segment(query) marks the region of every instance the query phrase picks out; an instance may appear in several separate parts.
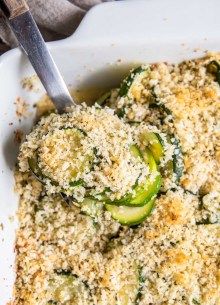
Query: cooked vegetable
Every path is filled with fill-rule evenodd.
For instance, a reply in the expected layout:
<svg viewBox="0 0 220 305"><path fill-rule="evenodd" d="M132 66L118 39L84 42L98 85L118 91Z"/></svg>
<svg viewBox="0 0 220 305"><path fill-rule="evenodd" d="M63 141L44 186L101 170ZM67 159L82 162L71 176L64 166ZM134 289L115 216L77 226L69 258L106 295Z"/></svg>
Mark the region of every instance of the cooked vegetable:
<svg viewBox="0 0 220 305"><path fill-rule="evenodd" d="M178 139L173 135L169 136L167 136L167 138L168 142L173 144L175 147L174 152L172 158L173 160L168 161L168 163L164 166L162 170L165 174L166 175L171 175L175 174L175 180L177 184L180 180L180 179L183 174L184 167L183 166L183 158L180 143ZM162 116L162 120L166 119L168 115L169 117L170 115L171 121L173 120L172 113L164 104L159 101L154 91L154 89L152 94L155 102L151 105L150 106L156 107L161 110ZM163 144L161 140L160 142L161 146Z"/></svg>
<svg viewBox="0 0 220 305"><path fill-rule="evenodd" d="M183 158L179 141L174 135L170 135L172 136L167 136L167 141L173 145L175 146L174 151L172 156L172 160L170 160L165 164L161 170L164 176L171 176L175 175L175 182L178 183L183 173Z"/></svg>
<svg viewBox="0 0 220 305"><path fill-rule="evenodd" d="M207 66L207 71L212 74L214 75L215 79L218 83L220 86L220 64L216 61L211 61Z"/></svg>
<svg viewBox="0 0 220 305"><path fill-rule="evenodd" d="M172 119L172 114L171 110L164 105L159 99L156 94L154 90L154 89L153 87L151 94L152 92L152 101L149 105L150 108L157 108L160 112L162 117L162 121L168 117L166 116L170 116Z"/></svg>
<svg viewBox="0 0 220 305"><path fill-rule="evenodd" d="M104 201L109 204L116 205L133 206L138 207L143 206L155 195L156 195L159 190L161 186L161 176L157 169L157 166L152 154L151 154L150 150L146 148L145 150L141 152L137 147L138 146L132 145L131 150L134 156L138 157L143 159L146 164L148 164L150 171L150 176L146 179L145 183L138 185L138 184L134 186L133 193L136 195L130 194L129 194L118 200L111 201L107 196L102 196L102 201Z"/></svg>
<svg viewBox="0 0 220 305"><path fill-rule="evenodd" d="M130 150L133 156L137 158L140 157L138 158L142 158L142 155L139 149L136 145L131 145Z"/></svg>
<svg viewBox="0 0 220 305"><path fill-rule="evenodd" d="M121 287L117 294L116 300L117 298L117 302L116 304L120 305L124 305L135 304L139 290L139 270L137 264L134 262L131 268L131 274L129 274L126 278L126 276L121 279L120 285Z"/></svg>
<svg viewBox="0 0 220 305"><path fill-rule="evenodd" d="M139 280L139 284L138 293L136 297L135 304L135 305L139 304L139 302L143 293L143 285L145 281L145 279L143 275L142 274L142 267L140 267L138 268Z"/></svg>
<svg viewBox="0 0 220 305"><path fill-rule="evenodd" d="M111 95L111 91L109 91L107 92L97 99L95 103L101 105L99 106L104 106L107 102Z"/></svg>
<svg viewBox="0 0 220 305"><path fill-rule="evenodd" d="M174 173L175 175L175 179L176 183L178 183L183 173L183 169L182 154L180 144L179 142L174 135L170 135L172 136L167 136L167 139L170 144L171 142L171 138L173 138L172 144L176 147L172 156L172 160L170 160L161 168L161 172L162 172L164 176L173 176ZM164 104L160 102L155 93L153 89L152 95L154 100L154 102L148 106L152 108L157 108L160 112L161 117L161 121L162 123L169 117L169 121L173 122L173 118L171 110L167 108ZM159 139L161 146L163 146L163 142ZM155 159L157 159L156 155L155 157L154 155Z"/></svg>
<svg viewBox="0 0 220 305"><path fill-rule="evenodd" d="M28 163L31 171L34 175L40 182L44 183L43 179L44 177L41 171L41 170L38 165L38 161L37 152L35 152L33 156L30 158L28 158Z"/></svg>
<svg viewBox="0 0 220 305"><path fill-rule="evenodd" d="M80 186L78 185L83 185L84 183L85 182L81 179L78 180L69 182L69 184L71 187Z"/></svg>
<svg viewBox="0 0 220 305"><path fill-rule="evenodd" d="M176 181L176 182L180 182L179 181L183 173L183 158L181 149L179 140L174 136L173 136L171 141L174 146L175 144L175 147L173 155L173 171L175 175Z"/></svg>
<svg viewBox="0 0 220 305"><path fill-rule="evenodd" d="M141 79L147 76L149 70L148 68L144 68L141 66L139 66L131 71L131 72L123 81L120 88L119 92L119 96L121 97L126 96L130 93L135 97L137 97L137 92L138 88L135 87L135 82L137 78Z"/></svg>
<svg viewBox="0 0 220 305"><path fill-rule="evenodd" d="M153 155L154 158L157 163L160 163L160 161L164 154L164 150L160 136L156 133L152 132L145 132L141 134L140 139L144 145L148 147Z"/></svg>
<svg viewBox="0 0 220 305"><path fill-rule="evenodd" d="M138 185L135 189L135 193L136 193L135 197L130 200L126 205L133 206L142 206L146 204L154 195L156 195L159 190L161 186L161 176L157 169L157 166L155 161L149 149L146 148L143 152L142 150L142 156L145 162L149 165L150 171L150 176L143 185Z"/></svg>
<svg viewBox="0 0 220 305"><path fill-rule="evenodd" d="M200 305L200 302L193 298L192 300L193 304Z"/></svg>
<svg viewBox="0 0 220 305"><path fill-rule="evenodd" d="M65 274L59 273L61 274L54 274L54 276L49 282L48 296L49 296L48 304L56 304L56 303L65 305L70 304L79 304L86 305L88 304L89 294L89 290L87 286L75 276L71 274Z"/></svg>
<svg viewBox="0 0 220 305"><path fill-rule="evenodd" d="M86 197L83 201L83 202L80 203L81 211L87 215L93 217L97 217L101 212L103 208L103 204L93 199L87 198Z"/></svg>
<svg viewBox="0 0 220 305"><path fill-rule="evenodd" d="M119 118L123 118L125 116L126 112L124 105L123 107L122 107L117 110L117 114Z"/></svg>
<svg viewBox="0 0 220 305"><path fill-rule="evenodd" d="M65 129L58 130L59 134L58 135L54 133L48 134L45 143L43 143L41 149L48 151L42 158L42 151L37 150L32 157L28 159L29 166L31 170L38 180L45 184L45 179L50 179L53 185L58 185L60 182L54 180L54 176L53 173L58 173L63 171L64 162L65 163L69 162L71 165L65 171L68 173L70 189L79 185L83 185L83 179L74 180L79 172L82 172L88 168L91 167L94 156L92 151L88 152L88 154L81 154L84 157L78 158L78 154L80 154L81 144L81 140L86 136L84 132L76 128L67 128ZM57 160L60 162L53 162L56 157L56 151L62 149L65 151L66 147L64 145L63 147L59 145L59 137L63 137L70 142L71 140L71 150L68 156L69 160L63 159ZM65 189L61 191L65 194ZM47 159L47 155L49 156Z"/></svg>
<svg viewBox="0 0 220 305"><path fill-rule="evenodd" d="M132 197L132 195L130 194L126 195L120 199L112 201L109 197L110 190L108 189L107 188L104 192L95 196L94 195L94 199L107 203L112 204L121 205L119 204L124 204L129 201ZM142 158L141 152L140 152L139 148L135 145L131 145L130 150L133 156L139 158L137 157Z"/></svg>
<svg viewBox="0 0 220 305"><path fill-rule="evenodd" d="M120 245L116 250L116 254L112 257L105 269L104 280L105 285L106 305L131 305L131 304L135 305L137 298L139 290L140 283L139 282L139 267L136 261L127 262L123 262L123 255L120 251ZM115 287L114 295L111 291L112 286ZM126 270L126 272L123 271Z"/></svg>
<svg viewBox="0 0 220 305"><path fill-rule="evenodd" d="M150 213L153 208L155 200L151 198L151 200L147 202L144 206L139 207L123 206L118 206L107 204L105 205L106 209L110 212L113 218L123 225L126 225L131 226L136 225L144 221L145 219Z"/></svg>
<svg viewBox="0 0 220 305"><path fill-rule="evenodd" d="M85 133L81 130L77 128L67 128L65 129L57 130L56 132L48 133L43 141L39 152L38 159L41 165L41 170L43 174L52 180L54 180L54 175L58 176L63 172L65 172L64 178L69 180L69 182L75 183L75 180L78 173L83 171L90 167L92 162L93 156L93 152L89 151L86 155L84 153L81 142L85 137ZM60 151L63 151L63 155L65 155L65 158L59 159L57 161L57 155L61 156L60 155ZM70 143L69 151L66 150L65 143ZM63 143L63 145L59 144Z"/></svg>
<svg viewBox="0 0 220 305"><path fill-rule="evenodd" d="M167 174L170 175L174 173L175 177L176 183L178 183L183 173L183 169L182 154L179 140L173 135L167 137L169 142L176 146L172 157L174 161L169 161L164 167L162 170ZM164 121L169 115L171 121L173 121L172 113L164 104L159 101L153 89L152 95L154 99L154 103L150 104L150 107L155 107L159 109L161 113L162 119L160 120ZM157 156L154 155L155 159L156 160L157 160ZM160 141L161 146L162 146L162 142Z"/></svg>

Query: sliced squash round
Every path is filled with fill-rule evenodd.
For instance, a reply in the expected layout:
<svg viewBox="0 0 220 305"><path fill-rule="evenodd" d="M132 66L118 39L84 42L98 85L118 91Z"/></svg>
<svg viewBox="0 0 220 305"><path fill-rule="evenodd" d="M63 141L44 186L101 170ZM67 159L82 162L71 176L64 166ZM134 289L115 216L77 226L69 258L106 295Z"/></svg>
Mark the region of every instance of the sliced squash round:
<svg viewBox="0 0 220 305"><path fill-rule="evenodd" d="M136 68L132 70L131 70L130 74L123 80L119 91L119 96L122 97L127 96L130 92L134 97L138 97L136 96L139 95L137 91L138 91L139 88L138 87L136 91L135 85L137 88L136 83L138 77L139 82L140 81L145 77L147 76L149 72L149 68L147 67L140 66Z"/></svg>
<svg viewBox="0 0 220 305"><path fill-rule="evenodd" d="M103 205L102 203L90 198L85 198L80 204L81 212L89 216L94 218L101 214L100 213L103 209Z"/></svg>
<svg viewBox="0 0 220 305"><path fill-rule="evenodd" d="M146 148L144 151L140 151L138 147L136 152L137 156L141 156L144 161L149 167L150 171L150 175L149 176L143 184L137 185L135 186L133 191L135 195L129 194L121 199L112 201L108 199L109 200L105 200L106 203L116 205L132 206L137 207L144 206L153 196L157 194L160 189L162 181L161 180L161 176L159 172L158 173L157 165L152 154L150 150Z"/></svg>
<svg viewBox="0 0 220 305"><path fill-rule="evenodd" d="M101 106L104 106L107 102L111 96L111 90L107 92L100 96L95 102L97 104Z"/></svg>
<svg viewBox="0 0 220 305"><path fill-rule="evenodd" d="M152 154L151 154L150 150L146 148L143 152L142 150L142 156L145 162L149 165L150 171L150 176L143 185L139 185L135 190L136 194L134 198L133 197L127 205L134 206L142 206L146 204L153 196L157 194L160 189L162 181L161 180L161 176L157 169L157 166Z"/></svg>
<svg viewBox="0 0 220 305"><path fill-rule="evenodd" d="M48 178L52 181L54 181L61 185L64 180L66 184L69 183L69 188L74 187L82 184L82 180L76 179L78 174L83 172L88 169L91 168L94 157L93 150L86 152L83 149L82 141L87 135L81 130L77 128L63 128L47 134L43 140L39 149L37 158L38 162L37 167L35 163L35 172L38 171L40 170L43 176ZM34 165L33 159L29 164Z"/></svg>
<svg viewBox="0 0 220 305"><path fill-rule="evenodd" d="M161 139L160 138L158 134L153 132L145 132L140 135L140 139L143 144L150 149L156 162L157 163L159 164L161 159L164 155L164 150Z"/></svg>
<svg viewBox="0 0 220 305"><path fill-rule="evenodd" d="M143 206L139 207L129 206L119 206L107 204L105 205L106 209L110 212L112 217L116 220L123 225L125 225L130 226L139 224L145 220L146 218L150 213L151 212L155 202L154 198L149 201Z"/></svg>
<svg viewBox="0 0 220 305"><path fill-rule="evenodd" d="M53 278L49 281L48 294L48 304L79 304L86 305L88 304L89 294L89 290L87 286L78 278L75 276L71 274L55 274Z"/></svg>

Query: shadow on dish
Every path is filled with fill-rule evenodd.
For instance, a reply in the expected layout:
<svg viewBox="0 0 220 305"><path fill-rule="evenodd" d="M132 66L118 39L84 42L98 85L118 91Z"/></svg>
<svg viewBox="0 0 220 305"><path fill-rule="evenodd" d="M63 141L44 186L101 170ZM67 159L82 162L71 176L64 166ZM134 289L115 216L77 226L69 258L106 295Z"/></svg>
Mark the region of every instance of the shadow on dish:
<svg viewBox="0 0 220 305"><path fill-rule="evenodd" d="M85 78L77 89L71 90L71 95L73 96L74 100L78 102L78 103L85 102L89 105L91 105L101 96L109 90L118 87L123 79L124 79L132 68L138 66L138 64L130 63L125 64L116 64L94 72L90 72L88 77Z"/></svg>

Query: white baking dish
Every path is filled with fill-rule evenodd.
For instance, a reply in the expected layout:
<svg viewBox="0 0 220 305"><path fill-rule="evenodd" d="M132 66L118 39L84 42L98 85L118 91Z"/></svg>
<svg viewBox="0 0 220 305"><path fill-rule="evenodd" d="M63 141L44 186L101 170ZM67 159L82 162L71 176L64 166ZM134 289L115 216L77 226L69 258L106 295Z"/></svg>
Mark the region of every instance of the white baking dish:
<svg viewBox="0 0 220 305"><path fill-rule="evenodd" d="M219 0L150 0L148 1L129 1L106 3L93 8L87 15L74 35L67 39L49 44L52 53L65 79L66 83L72 87L102 87L113 86L118 83L123 70L114 67L143 62L170 61L174 62L203 55L205 50L220 51L220 20L219 16L220 6ZM0 144L1 148L0 163L0 221L3 225L3 230L0 229L0 305L4 305L10 300L14 276L13 264L14 260L14 242L16 222L11 220L11 216L15 216L18 199L14 191L13 169L18 148L14 141L14 133L17 129L21 129L26 133L30 129L35 110L31 107L45 92L41 86L37 92L23 90L20 82L23 78L35 74L26 58L18 48L7 53L0 58L0 99L1 103L0 120ZM31 116L19 122L16 115L14 102L18 96L24 99L30 104Z"/></svg>

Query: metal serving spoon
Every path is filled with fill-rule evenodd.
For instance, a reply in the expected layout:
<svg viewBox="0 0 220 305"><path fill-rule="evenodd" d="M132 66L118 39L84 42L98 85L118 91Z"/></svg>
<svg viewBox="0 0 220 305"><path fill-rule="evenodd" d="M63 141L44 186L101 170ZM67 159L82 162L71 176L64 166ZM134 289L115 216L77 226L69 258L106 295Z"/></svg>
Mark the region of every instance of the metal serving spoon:
<svg viewBox="0 0 220 305"><path fill-rule="evenodd" d="M25 1L23 0L0 0L0 7L7 19L11 28L15 35L20 45L28 57L32 65L44 87L59 113L64 112L66 108L74 105L75 104L59 71L52 57L34 20ZM59 194L69 206L72 202L72 197L67 196L63 193ZM41 178L35 175L38 180L42 182Z"/></svg>
<svg viewBox="0 0 220 305"><path fill-rule="evenodd" d="M74 105L75 104L56 65L31 14L25 0L0 0L0 7L9 22L10 26L23 50L27 55L32 65L43 85L50 98L51 98L55 106L59 113L64 112L66 108Z"/></svg>

